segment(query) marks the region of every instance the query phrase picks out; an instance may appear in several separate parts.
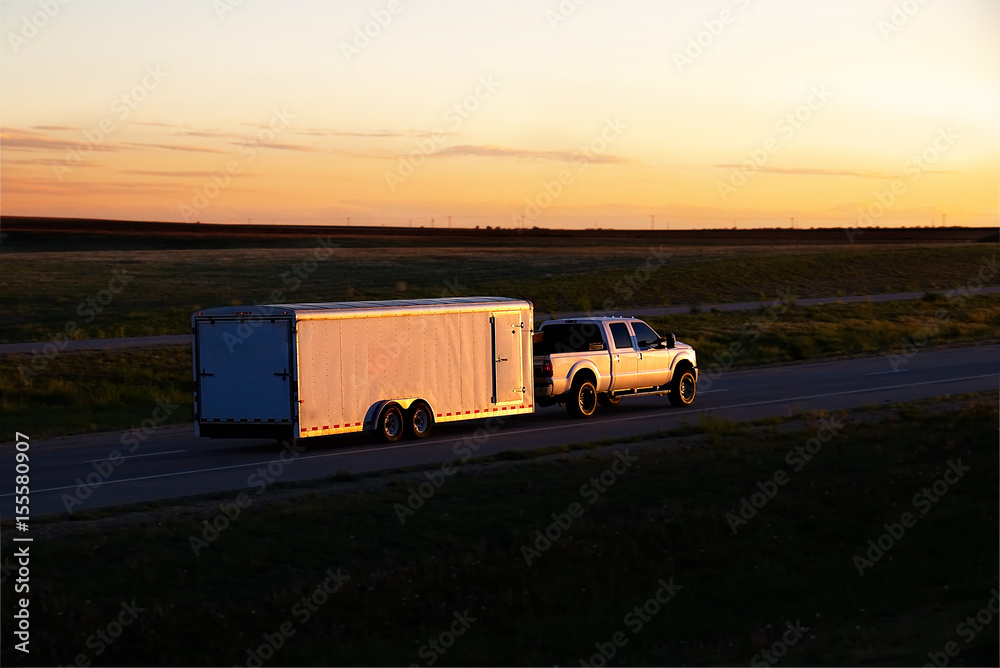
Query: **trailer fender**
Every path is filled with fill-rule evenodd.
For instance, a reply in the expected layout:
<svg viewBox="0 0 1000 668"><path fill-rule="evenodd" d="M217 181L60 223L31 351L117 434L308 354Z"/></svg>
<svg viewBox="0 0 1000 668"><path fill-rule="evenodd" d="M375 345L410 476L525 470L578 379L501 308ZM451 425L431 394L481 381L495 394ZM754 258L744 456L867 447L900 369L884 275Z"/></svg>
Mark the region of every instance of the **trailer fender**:
<svg viewBox="0 0 1000 668"><path fill-rule="evenodd" d="M419 397L381 400L373 404L367 411L363 424L363 431L371 431L375 429L378 418L382 411L387 405L394 404L398 405L404 412L409 409L412 404L418 401L423 401L429 405L429 403Z"/></svg>

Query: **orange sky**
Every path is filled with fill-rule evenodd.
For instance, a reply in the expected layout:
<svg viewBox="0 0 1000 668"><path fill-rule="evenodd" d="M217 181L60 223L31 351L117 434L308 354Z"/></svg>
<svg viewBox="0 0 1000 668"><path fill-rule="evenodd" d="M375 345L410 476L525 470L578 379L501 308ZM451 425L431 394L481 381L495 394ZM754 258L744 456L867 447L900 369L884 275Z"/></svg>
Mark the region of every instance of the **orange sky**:
<svg viewBox="0 0 1000 668"><path fill-rule="evenodd" d="M0 73L0 205L4 214L194 221L394 224L475 226L524 224L554 227L650 227L714 227L789 225L916 225L939 224L996 225L1000 195L1000 4L994 1L732 0L701 2L634 0L381 1L344 3L220 0L16 2L0 2L3 51Z"/></svg>

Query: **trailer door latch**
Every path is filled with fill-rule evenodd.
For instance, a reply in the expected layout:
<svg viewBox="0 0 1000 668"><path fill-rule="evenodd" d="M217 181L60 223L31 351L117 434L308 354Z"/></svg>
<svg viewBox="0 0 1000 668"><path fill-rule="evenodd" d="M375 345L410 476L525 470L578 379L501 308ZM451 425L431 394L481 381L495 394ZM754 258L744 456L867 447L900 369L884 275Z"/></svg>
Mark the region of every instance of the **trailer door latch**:
<svg viewBox="0 0 1000 668"><path fill-rule="evenodd" d="M272 374L279 377L286 381L289 376L289 373L286 368L282 373L274 372L276 373Z"/></svg>

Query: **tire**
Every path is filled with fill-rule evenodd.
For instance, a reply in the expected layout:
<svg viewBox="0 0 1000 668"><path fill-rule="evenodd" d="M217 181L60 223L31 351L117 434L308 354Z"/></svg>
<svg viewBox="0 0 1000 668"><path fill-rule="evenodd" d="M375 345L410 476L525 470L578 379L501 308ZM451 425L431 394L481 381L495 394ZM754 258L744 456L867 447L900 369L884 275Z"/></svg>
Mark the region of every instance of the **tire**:
<svg viewBox="0 0 1000 668"><path fill-rule="evenodd" d="M566 404L570 416L577 418L586 418L591 416L596 412L598 396L594 383L589 380L575 380Z"/></svg>
<svg viewBox="0 0 1000 668"><path fill-rule="evenodd" d="M694 401L696 393L696 382L694 373L692 369L688 367L684 367L679 370L670 383L668 397L672 406L679 407L690 405Z"/></svg>
<svg viewBox="0 0 1000 668"><path fill-rule="evenodd" d="M611 408L619 406L623 398L614 396L609 393L603 393L598 396L598 402L602 407Z"/></svg>
<svg viewBox="0 0 1000 668"><path fill-rule="evenodd" d="M381 410L376 428L376 433L379 440L383 442L391 443L399 441L402 437L405 431L403 414L398 405L394 404L390 404Z"/></svg>
<svg viewBox="0 0 1000 668"><path fill-rule="evenodd" d="M426 403L420 402L415 402L406 413L406 433L409 438L422 439L429 436L433 428L433 416L429 407Z"/></svg>

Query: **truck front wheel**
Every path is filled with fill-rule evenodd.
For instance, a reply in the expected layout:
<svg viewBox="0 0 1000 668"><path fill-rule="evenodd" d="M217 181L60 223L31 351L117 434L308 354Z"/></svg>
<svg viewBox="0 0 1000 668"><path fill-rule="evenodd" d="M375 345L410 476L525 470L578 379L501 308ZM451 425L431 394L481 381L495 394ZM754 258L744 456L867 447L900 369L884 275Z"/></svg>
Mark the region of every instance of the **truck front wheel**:
<svg viewBox="0 0 1000 668"><path fill-rule="evenodd" d="M597 393L596 388L593 382L589 380L578 380L574 382L569 398L567 396L567 409L570 415L575 418L584 418L592 416L596 412L597 404Z"/></svg>
<svg viewBox="0 0 1000 668"><path fill-rule="evenodd" d="M678 370L670 384L668 396L671 404L676 407L686 406L691 404L694 400L696 392L696 382L694 373L691 368L685 367Z"/></svg>

